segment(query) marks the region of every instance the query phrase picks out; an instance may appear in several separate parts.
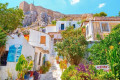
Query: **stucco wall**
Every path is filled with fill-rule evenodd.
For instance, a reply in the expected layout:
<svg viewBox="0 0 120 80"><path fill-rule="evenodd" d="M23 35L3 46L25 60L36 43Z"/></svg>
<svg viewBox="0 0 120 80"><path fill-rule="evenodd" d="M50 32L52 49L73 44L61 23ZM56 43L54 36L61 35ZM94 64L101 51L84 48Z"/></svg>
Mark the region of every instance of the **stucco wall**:
<svg viewBox="0 0 120 80"><path fill-rule="evenodd" d="M46 33L52 32L56 32L56 26L47 26L46 29Z"/></svg>
<svg viewBox="0 0 120 80"><path fill-rule="evenodd" d="M17 77L17 71L15 70L16 64L16 62L7 62L7 66L0 66L0 79L3 80L7 79L8 75L8 70L9 70L11 74L12 72L13 79L16 79Z"/></svg>
<svg viewBox="0 0 120 80"><path fill-rule="evenodd" d="M19 36L19 37L16 35L10 35L15 39L12 39L12 38L8 36L8 38L6 46L6 51L9 51L9 46L13 45L17 46L15 45L22 45L22 50L21 55L22 53L25 57L32 56L32 60L34 60L34 50L32 46L28 44L30 43L27 42L27 40L25 40L23 35ZM12 72L13 78L16 79L17 77L17 73L15 69L16 63L17 62L7 62L7 65L5 66L0 66L0 74L1 80L5 80L6 79L8 75L7 76L7 71L9 68L10 72ZM1 74L2 73L4 74Z"/></svg>
<svg viewBox="0 0 120 80"><path fill-rule="evenodd" d="M88 24L86 24L86 28L87 26L89 27L89 34L88 35L86 34L86 38L88 38L88 41L94 41L94 40L97 40L96 36L98 32L103 40L107 34L108 35L111 32L112 29L115 25L120 24L120 21L90 21ZM110 32L103 32L101 31L101 26L100 25L101 25L101 23L108 23L109 26ZM89 38L88 37L89 37Z"/></svg>
<svg viewBox="0 0 120 80"><path fill-rule="evenodd" d="M71 27L74 23L77 29L79 26L77 23L77 21L57 21L56 26L56 31L59 32L57 31L61 30L61 24L64 24L64 28L65 30L67 26L68 28L71 24Z"/></svg>

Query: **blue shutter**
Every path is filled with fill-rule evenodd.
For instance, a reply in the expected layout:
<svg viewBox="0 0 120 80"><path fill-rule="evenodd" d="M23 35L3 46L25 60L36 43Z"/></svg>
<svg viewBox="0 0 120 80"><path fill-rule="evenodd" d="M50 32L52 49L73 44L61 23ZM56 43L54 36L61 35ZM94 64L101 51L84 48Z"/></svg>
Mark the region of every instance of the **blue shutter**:
<svg viewBox="0 0 120 80"><path fill-rule="evenodd" d="M7 62L17 62L21 54L22 48L21 44L17 49L15 46L16 45L13 45L9 47L8 57L7 58Z"/></svg>

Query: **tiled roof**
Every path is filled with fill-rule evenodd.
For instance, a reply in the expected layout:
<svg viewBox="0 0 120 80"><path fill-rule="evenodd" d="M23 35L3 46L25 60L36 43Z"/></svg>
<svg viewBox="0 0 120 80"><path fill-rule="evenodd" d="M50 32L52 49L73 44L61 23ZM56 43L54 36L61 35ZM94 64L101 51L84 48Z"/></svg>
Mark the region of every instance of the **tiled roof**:
<svg viewBox="0 0 120 80"><path fill-rule="evenodd" d="M120 17L94 17L93 21L120 21Z"/></svg>

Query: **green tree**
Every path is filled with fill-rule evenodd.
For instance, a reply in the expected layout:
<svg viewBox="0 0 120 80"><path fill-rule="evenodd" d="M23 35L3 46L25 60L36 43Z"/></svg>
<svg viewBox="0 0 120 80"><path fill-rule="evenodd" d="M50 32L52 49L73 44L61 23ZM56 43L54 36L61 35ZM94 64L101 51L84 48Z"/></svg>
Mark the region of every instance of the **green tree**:
<svg viewBox="0 0 120 80"><path fill-rule="evenodd" d="M119 10L118 16L120 17L120 12Z"/></svg>
<svg viewBox="0 0 120 80"><path fill-rule="evenodd" d="M0 3L0 36L3 34L3 32L4 32L6 32L8 36L9 33L12 33L17 27L22 26L22 22L24 15L23 16L23 11L18 8L19 7L13 8L7 8L8 4L9 3L4 4ZM1 45L0 43L0 48L4 47L6 43L6 37L5 33L4 34L5 35L1 38L0 39L0 41L2 41ZM0 57L2 52L3 53L4 52L0 51Z"/></svg>
<svg viewBox="0 0 120 80"><path fill-rule="evenodd" d="M91 54L89 58L91 60L92 60L95 65L98 65L109 64L111 68L112 72L116 77L116 78L120 79L120 68L119 70L120 66L120 53L119 55L120 51L120 24L119 24L115 26L114 27L109 35L105 37L105 39L100 41L100 43L97 43L92 46L90 50Z"/></svg>
<svg viewBox="0 0 120 80"><path fill-rule="evenodd" d="M99 12L101 13L97 13L92 16L96 17L101 17L106 16L108 15L104 12Z"/></svg>
<svg viewBox="0 0 120 80"><path fill-rule="evenodd" d="M64 30L62 33L62 38L63 38L62 42L57 42L55 46L57 47L55 49L58 53L58 55L62 56L66 58L67 58L68 61L72 64L78 65L79 64L81 60L84 56L86 50L87 42L85 38L84 33L83 34L82 29L83 27L76 29L75 30L73 26L71 26L67 28L65 32Z"/></svg>

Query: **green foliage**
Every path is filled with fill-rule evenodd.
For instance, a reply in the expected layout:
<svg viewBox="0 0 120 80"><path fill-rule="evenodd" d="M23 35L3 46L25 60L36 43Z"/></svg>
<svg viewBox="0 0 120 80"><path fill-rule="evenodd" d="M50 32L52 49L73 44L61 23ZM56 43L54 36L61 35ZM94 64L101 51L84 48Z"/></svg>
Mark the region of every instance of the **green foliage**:
<svg viewBox="0 0 120 80"><path fill-rule="evenodd" d="M60 19L60 21L66 21L68 20L64 17L65 18Z"/></svg>
<svg viewBox="0 0 120 80"><path fill-rule="evenodd" d="M18 71L19 79L20 77L24 78L25 73L27 73L27 71L32 69L33 65L33 61L28 61L30 62L27 61L23 54L19 57L17 64L16 65L16 71ZM21 75L23 76L20 76Z"/></svg>
<svg viewBox="0 0 120 80"><path fill-rule="evenodd" d="M103 64L101 65L105 64L108 64L107 57L108 57L107 53L109 53L110 48L108 48L112 45L113 46L117 46L115 47L119 48L119 44L118 44L120 41L120 25L118 25L114 27L112 31L109 35L105 37L105 39L100 41L100 43L95 43L89 50L91 53L90 57L88 58L94 62L94 64L98 65Z"/></svg>
<svg viewBox="0 0 120 80"><path fill-rule="evenodd" d="M4 4L0 3L0 47L1 49L1 45L2 47L5 46L6 42L6 37L8 32L9 33L13 32L16 28L22 25L22 21L24 16L23 15L23 11L18 8L19 7L13 8L7 8L8 4L9 3ZM1 54L2 53L3 53L2 49L1 51L0 49L0 56ZM5 31L6 33L4 33ZM4 29L4 32L3 31Z"/></svg>
<svg viewBox="0 0 120 80"><path fill-rule="evenodd" d="M61 76L61 80L94 80L96 78L94 72L93 71L93 67L92 66L88 66L81 64L79 66L75 66L73 65L68 68L63 72Z"/></svg>
<svg viewBox="0 0 120 80"><path fill-rule="evenodd" d="M59 63L60 69L62 69L63 72L63 69L67 69L67 60L60 61L60 65Z"/></svg>
<svg viewBox="0 0 120 80"><path fill-rule="evenodd" d="M92 16L96 17L101 17L106 16L108 15L104 12L99 12L101 13L97 13Z"/></svg>
<svg viewBox="0 0 120 80"><path fill-rule="evenodd" d="M120 12L119 10L118 16L120 17Z"/></svg>
<svg viewBox="0 0 120 80"><path fill-rule="evenodd" d="M105 38L105 39L100 41L100 43L96 43L96 44L92 46L90 50L91 54L89 58L90 58L90 61L91 59L94 63L95 64L97 65L98 63L98 65L109 64L111 68L112 72L115 76L115 78L116 78L120 79L120 68L119 70L120 66L120 53L119 55L120 51L120 24L118 25L116 25L113 29L111 33L106 37Z"/></svg>
<svg viewBox="0 0 120 80"><path fill-rule="evenodd" d="M56 21L52 21L52 24L55 25L56 25Z"/></svg>
<svg viewBox="0 0 120 80"><path fill-rule="evenodd" d="M84 57L86 49L87 43L87 42L83 33L82 34L82 29L81 28L77 29L73 29L75 28L72 26L68 27L65 32L64 30L62 33L62 38L63 38L62 42L59 42L55 44L56 48L55 49L58 53L58 55L62 56L67 58L67 61L70 61L71 64L78 65L83 57Z"/></svg>
<svg viewBox="0 0 120 80"><path fill-rule="evenodd" d="M105 72L105 71L101 69L102 70L96 70L96 75L98 79L103 80L115 80L115 76L111 71L107 72Z"/></svg>
<svg viewBox="0 0 120 80"><path fill-rule="evenodd" d="M76 70L74 65L71 66L64 71L61 76L61 80L78 80L76 79L77 77L76 76L77 70Z"/></svg>
<svg viewBox="0 0 120 80"><path fill-rule="evenodd" d="M3 47L6 43L6 36L7 36L0 28L0 47Z"/></svg>
<svg viewBox="0 0 120 80"><path fill-rule="evenodd" d="M49 71L50 67L51 67L51 63L48 61L46 61L44 66L43 64L40 68L40 69L42 72L44 74Z"/></svg>

